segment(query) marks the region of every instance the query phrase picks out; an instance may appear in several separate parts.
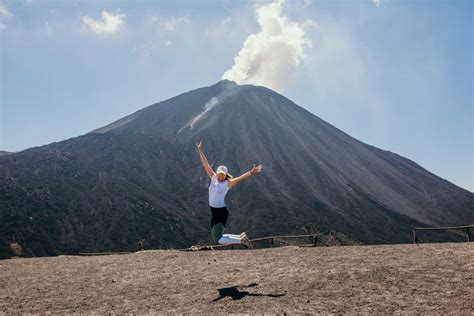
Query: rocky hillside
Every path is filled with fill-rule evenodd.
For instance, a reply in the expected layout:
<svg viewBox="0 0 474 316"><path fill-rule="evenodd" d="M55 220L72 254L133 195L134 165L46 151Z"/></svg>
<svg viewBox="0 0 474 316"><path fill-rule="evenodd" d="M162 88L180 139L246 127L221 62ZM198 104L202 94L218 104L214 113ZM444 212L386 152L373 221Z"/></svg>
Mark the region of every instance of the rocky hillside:
<svg viewBox="0 0 474 316"><path fill-rule="evenodd" d="M114 251L135 250L139 240L144 239L148 248L175 248L210 242L210 213L207 202L208 179L200 164L194 144L202 139L205 152L214 168L221 164L228 165L231 174L238 175L249 170L255 162L263 164L265 170L229 192L227 202L231 212L227 232L247 231L252 238L275 234L319 232L323 234L331 232L358 243L405 243L411 239L411 226L474 224L474 194L463 189L431 173L415 163L394 153L382 150L358 141L275 92L266 88L247 85L240 86L228 81L222 81L212 86L197 89L147 107L120 120L82 136L0 157L0 257L9 257L13 254L9 246L13 241L22 246L24 253L37 256L64 254L91 251Z"/></svg>

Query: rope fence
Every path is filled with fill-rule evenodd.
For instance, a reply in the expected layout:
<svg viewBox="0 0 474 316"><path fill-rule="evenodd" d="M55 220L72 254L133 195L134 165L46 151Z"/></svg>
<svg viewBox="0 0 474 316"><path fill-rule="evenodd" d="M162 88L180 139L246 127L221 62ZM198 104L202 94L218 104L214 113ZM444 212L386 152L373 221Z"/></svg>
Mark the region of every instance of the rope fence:
<svg viewBox="0 0 474 316"><path fill-rule="evenodd" d="M277 239L287 239L300 238L304 238L308 237L313 239L313 245L316 246L317 246L317 236L316 234L312 234L310 235L295 235L277 236L273 236L258 238L249 240L252 242L252 243L257 241L268 240L270 241L271 245L274 245L274 240Z"/></svg>
<svg viewBox="0 0 474 316"><path fill-rule="evenodd" d="M470 229L474 229L474 225L469 225L465 226L447 227L417 227L413 228L412 233L413 231L413 243L416 244L418 243L417 231L438 230L461 230L466 229L466 232L467 242L471 242L471 234Z"/></svg>
<svg viewBox="0 0 474 316"><path fill-rule="evenodd" d="M309 235L294 235L276 236L272 236L250 239L251 243L268 240L273 247L275 239L284 239L307 238L312 238L312 243L304 246L317 246L318 240L318 235L314 234ZM242 247L241 245L233 244L228 244L224 245L220 245L198 246L193 246L189 248L182 250L187 251L205 250L228 249L234 249L234 247Z"/></svg>
<svg viewBox="0 0 474 316"><path fill-rule="evenodd" d="M306 235L282 235L263 237L249 240L253 243L263 241L269 241L272 247L275 245L275 239L292 239L311 238L312 242L313 243L304 245L305 246L310 246L314 247L318 245L318 234L310 234ZM472 240L471 235L471 229L474 229L474 225L468 225L466 226L444 227L415 227L412 229L413 235L413 243L416 244L418 243L417 231L440 230L466 230L466 235L468 243ZM227 244L225 245L207 245L201 246L197 245L189 248L183 249L177 249L175 250L188 251L206 250L229 249L234 249L234 247L242 247L241 245ZM123 254L129 254L135 252L103 252L101 253L79 253L79 255L86 256L98 256L102 255ZM140 240L139 243L138 251L144 250L144 240Z"/></svg>

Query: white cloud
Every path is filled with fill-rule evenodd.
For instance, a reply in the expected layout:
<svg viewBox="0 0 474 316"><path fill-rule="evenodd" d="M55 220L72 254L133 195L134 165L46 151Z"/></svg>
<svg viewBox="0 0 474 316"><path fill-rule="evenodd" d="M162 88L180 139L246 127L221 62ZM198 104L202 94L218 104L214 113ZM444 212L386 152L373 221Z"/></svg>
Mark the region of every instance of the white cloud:
<svg viewBox="0 0 474 316"><path fill-rule="evenodd" d="M373 4L374 3L377 7L381 4L382 0L371 0Z"/></svg>
<svg viewBox="0 0 474 316"><path fill-rule="evenodd" d="M166 18L158 16L152 16L151 19L152 23L155 23L159 25L167 31L171 31L169 32L175 31L179 24L186 24L190 23L190 21L189 17L185 16L179 17L174 17Z"/></svg>
<svg viewBox="0 0 474 316"><path fill-rule="evenodd" d="M307 20L305 20L301 25L301 26L303 29L307 29L313 27L318 27L319 25L316 21L309 19Z"/></svg>
<svg viewBox="0 0 474 316"><path fill-rule="evenodd" d="M7 18L12 18L14 16L5 5L1 2L0 3L0 16Z"/></svg>
<svg viewBox="0 0 474 316"><path fill-rule="evenodd" d="M227 18L222 19L220 23L223 25L228 24L232 22L232 18L230 17L225 17Z"/></svg>
<svg viewBox="0 0 474 316"><path fill-rule="evenodd" d="M8 20L14 17L14 16L11 12L6 6L3 2L0 2L0 31L6 29L7 24L6 26L7 20Z"/></svg>
<svg viewBox="0 0 474 316"><path fill-rule="evenodd" d="M282 13L283 9L284 0L278 0L274 2L262 5L256 8L256 15L260 30L257 34L251 34L244 43L239 53L234 59L234 65L222 75L222 79L226 79L234 81L240 84L252 84L265 86L281 92L288 76L292 70L296 68L305 57L304 51L306 47L311 47L311 41L305 35L304 27L296 22L291 21ZM311 23L306 20L306 24Z"/></svg>
<svg viewBox="0 0 474 316"><path fill-rule="evenodd" d="M97 21L85 15L82 20L84 24L92 31L97 34L112 34L118 31L120 27L124 22L123 20L124 16L123 14L114 15L104 10L101 14L102 17L102 21Z"/></svg>
<svg viewBox="0 0 474 316"><path fill-rule="evenodd" d="M166 47L172 47L173 44L171 40L167 40L165 44Z"/></svg>
<svg viewBox="0 0 474 316"><path fill-rule="evenodd" d="M44 29L45 33L49 36L52 36L53 32L53 29L51 25L47 20L45 23L44 21Z"/></svg>

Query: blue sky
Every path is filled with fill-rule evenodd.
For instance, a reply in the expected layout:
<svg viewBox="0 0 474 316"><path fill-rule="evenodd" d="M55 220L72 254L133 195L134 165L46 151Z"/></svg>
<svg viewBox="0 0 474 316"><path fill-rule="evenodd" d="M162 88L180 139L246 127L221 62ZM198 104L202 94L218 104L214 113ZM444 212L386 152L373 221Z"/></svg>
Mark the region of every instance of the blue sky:
<svg viewBox="0 0 474 316"><path fill-rule="evenodd" d="M149 105L199 87L215 84L230 69L249 36L260 31L255 11L271 1L78 1L0 0L1 73L0 150L17 151L81 135ZM308 41L298 56L298 64L285 70L279 91L294 102L359 140L411 159L430 171L470 191L474 191L473 144L473 72L473 1L335 0L289 0L282 4L281 16L304 29L304 39Z"/></svg>

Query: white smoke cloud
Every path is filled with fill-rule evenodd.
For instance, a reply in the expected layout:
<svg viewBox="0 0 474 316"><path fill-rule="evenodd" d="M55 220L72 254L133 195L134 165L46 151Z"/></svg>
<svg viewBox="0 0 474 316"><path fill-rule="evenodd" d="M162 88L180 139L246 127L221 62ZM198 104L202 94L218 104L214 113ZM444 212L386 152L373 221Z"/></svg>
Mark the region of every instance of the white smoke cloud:
<svg viewBox="0 0 474 316"><path fill-rule="evenodd" d="M116 32L123 23L123 19L124 15L120 14L114 15L104 10L101 14L102 18L102 21L97 21L87 16L83 16L83 24L95 33L98 34L111 34Z"/></svg>
<svg viewBox="0 0 474 316"><path fill-rule="evenodd" d="M291 70L295 69L305 57L304 51L306 47L311 48L311 40L305 36L304 26L290 20L282 14L284 0L277 0L277 1L259 6L256 10L256 14L260 30L257 34L253 34L248 37L239 53L234 59L234 65L222 75L222 79L226 79L234 81L240 84L252 84L265 86L277 91L282 91L285 82Z"/></svg>
<svg viewBox="0 0 474 316"><path fill-rule="evenodd" d="M202 119L206 114L218 105L228 97L232 95L237 91L237 87L234 85L228 85L221 93L216 96L212 97L204 106L204 108L202 112L195 116L186 124L178 131L178 135L183 130L188 127L192 129L196 123Z"/></svg>

